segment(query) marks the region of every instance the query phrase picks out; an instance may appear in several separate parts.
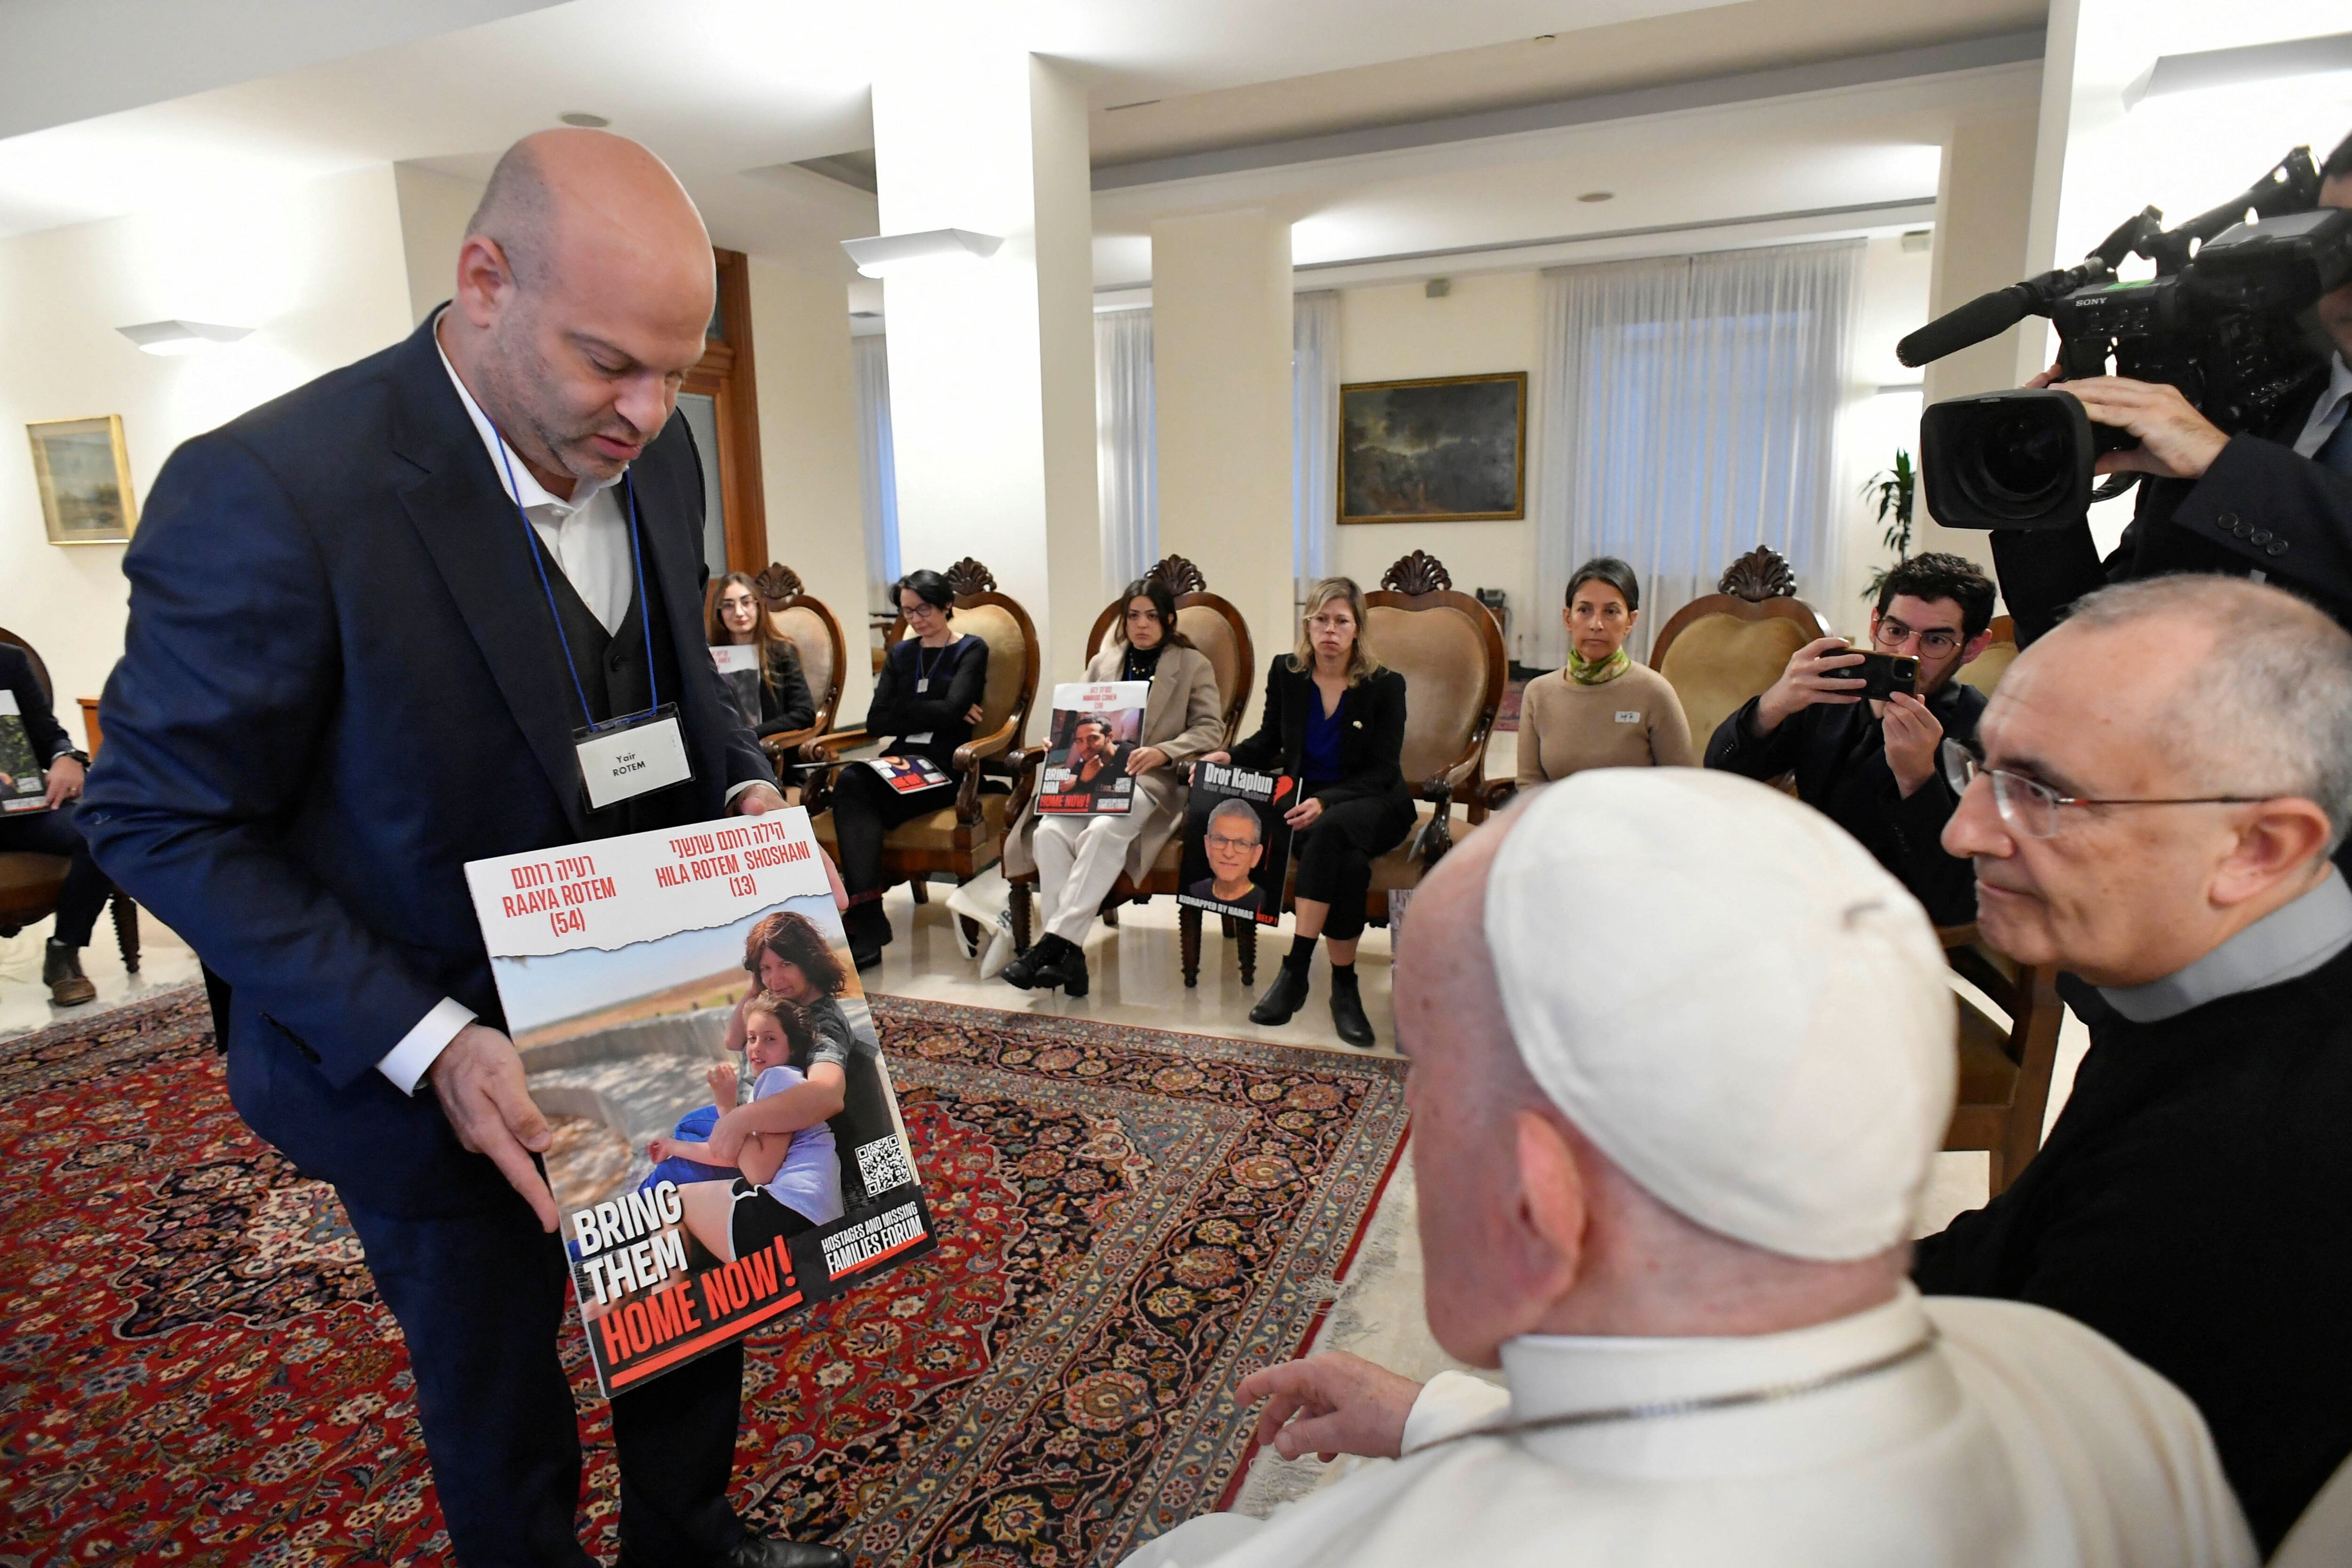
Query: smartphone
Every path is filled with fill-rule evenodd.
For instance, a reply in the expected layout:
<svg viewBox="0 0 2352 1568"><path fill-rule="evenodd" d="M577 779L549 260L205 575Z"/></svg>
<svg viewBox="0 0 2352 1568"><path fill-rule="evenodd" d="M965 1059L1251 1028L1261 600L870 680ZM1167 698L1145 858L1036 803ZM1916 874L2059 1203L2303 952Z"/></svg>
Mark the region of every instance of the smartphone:
<svg viewBox="0 0 2352 1568"><path fill-rule="evenodd" d="M1857 651L1863 663L1856 665L1845 665L1828 673L1845 679L1861 678L1866 683L1858 695L1867 698L1884 699L1896 692L1916 696L1918 662L1915 657Z"/></svg>

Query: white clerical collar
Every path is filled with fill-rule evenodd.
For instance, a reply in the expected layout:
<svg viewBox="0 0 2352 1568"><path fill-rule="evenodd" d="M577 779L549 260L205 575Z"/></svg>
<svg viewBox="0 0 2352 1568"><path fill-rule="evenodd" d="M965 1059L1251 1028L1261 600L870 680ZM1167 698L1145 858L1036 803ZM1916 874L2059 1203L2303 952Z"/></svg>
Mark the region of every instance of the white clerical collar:
<svg viewBox="0 0 2352 1568"><path fill-rule="evenodd" d="M1916 1289L1906 1281L1888 1302L1845 1318L1787 1333L1754 1336L1658 1338L1527 1335L1504 1343L1501 1356L1514 1421L1727 1396L1811 1383L1898 1356L1930 1335L1931 1323ZM1630 1475L1764 1473L1785 1462L1793 1447L1802 1448L1806 1462L1880 1450L1948 1419L1960 1399L1958 1386L1943 1358L1932 1354L1906 1361L1884 1373L1781 1400L1711 1412L1532 1432L1517 1439L1540 1458L1577 1469Z"/></svg>
<svg viewBox="0 0 2352 1568"><path fill-rule="evenodd" d="M604 480L575 479L572 496L568 499L554 495L539 483L520 456L514 452L482 410L439 343L437 313L432 329L436 350L449 379L486 448L503 489L527 511L550 507L559 521L587 507L599 494L621 482L622 474Z"/></svg>
<svg viewBox="0 0 2352 1568"><path fill-rule="evenodd" d="M2333 866L2320 883L2294 900L2250 925L2194 962L2158 980L2128 988L2099 988L2103 998L2128 1021L2145 1024L2171 1019L2213 1000L2292 980L2320 967L2352 945L2352 891Z"/></svg>

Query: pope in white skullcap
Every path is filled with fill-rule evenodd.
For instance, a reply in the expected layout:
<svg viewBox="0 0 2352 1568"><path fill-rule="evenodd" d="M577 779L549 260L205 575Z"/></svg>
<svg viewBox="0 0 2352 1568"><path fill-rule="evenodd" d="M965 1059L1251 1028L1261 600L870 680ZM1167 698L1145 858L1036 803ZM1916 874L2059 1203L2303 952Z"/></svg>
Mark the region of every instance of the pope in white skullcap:
<svg viewBox="0 0 2352 1568"><path fill-rule="evenodd" d="M1776 789L1732 775L1690 768L1585 770L1544 789L1511 823L1486 890L1485 925L1512 1036L1529 1072L1563 1113L1630 1176L1665 1205L1707 1228L1784 1256L1824 1261L1866 1258L1904 1239L1952 1111L1956 1081L1955 1009L1941 946L1921 905L1860 844L1824 816Z"/></svg>

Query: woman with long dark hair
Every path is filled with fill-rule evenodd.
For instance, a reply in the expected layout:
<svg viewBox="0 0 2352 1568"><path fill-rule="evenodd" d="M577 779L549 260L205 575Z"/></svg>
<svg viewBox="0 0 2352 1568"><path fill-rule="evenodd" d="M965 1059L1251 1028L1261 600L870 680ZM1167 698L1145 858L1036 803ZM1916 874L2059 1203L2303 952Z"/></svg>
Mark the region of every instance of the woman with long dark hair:
<svg viewBox="0 0 2352 1568"><path fill-rule="evenodd" d="M1002 970L1002 978L1021 988L1058 987L1069 997L1085 997L1090 985L1082 943L1102 904L1122 872L1139 879L1184 821L1188 766L1222 738L1222 705L1213 664L1177 629L1174 598L1164 581L1150 578L1129 583L1110 642L1088 662L1087 683L1148 682L1150 688L1138 744L1126 756L1126 773L1134 782L1133 803L1125 814L1041 816L1027 805L1008 836L1004 869L1016 875L1034 866L1039 879L1043 932L1037 943Z"/></svg>
<svg viewBox="0 0 2352 1568"><path fill-rule="evenodd" d="M752 727L761 737L810 728L815 721L815 705L793 642L775 632L752 577L731 570L712 585L706 618L706 637L710 646L750 645L758 650L758 717Z"/></svg>
<svg viewBox="0 0 2352 1568"><path fill-rule="evenodd" d="M1294 886L1295 941L1276 977L1250 1012L1254 1023L1285 1024L1307 998L1310 958L1318 937L1329 942L1332 979L1331 1009L1336 1030L1348 1044L1369 1049L1377 1040L1361 1004L1354 960L1365 917L1372 860L1402 842L1412 828L1416 814L1400 767L1407 711L1403 675L1381 666L1362 636L1367 612L1361 589L1349 578L1318 580L1307 590L1297 650L1269 667L1261 726L1255 734L1231 748L1230 760L1258 769L1286 771L1297 780L1298 801L1286 815L1298 867ZM1223 763L1229 756L1218 751L1205 759Z"/></svg>
<svg viewBox="0 0 2352 1568"><path fill-rule="evenodd" d="M950 804L955 795L954 752L969 739L982 716L989 648L982 639L952 631L954 592L942 573L919 569L901 579L892 591L908 632L888 649L864 727L870 736L885 738L885 753L929 759L950 779L937 786L903 792L856 762L841 768L833 797L833 815L842 877L851 901L843 916L855 966L861 970L877 964L893 934L881 904L883 841L890 829Z"/></svg>

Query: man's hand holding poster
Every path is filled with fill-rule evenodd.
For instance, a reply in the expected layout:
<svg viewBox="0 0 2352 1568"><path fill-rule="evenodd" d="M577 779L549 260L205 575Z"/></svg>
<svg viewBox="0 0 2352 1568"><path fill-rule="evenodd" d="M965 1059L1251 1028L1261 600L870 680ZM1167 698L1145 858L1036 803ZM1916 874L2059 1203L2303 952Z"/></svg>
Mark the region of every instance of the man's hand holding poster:
<svg viewBox="0 0 2352 1568"><path fill-rule="evenodd" d="M1291 829L1284 815L1293 803L1295 782L1290 777L1203 761L1195 766L1189 797L1178 902L1219 914L1251 919L1265 925L1276 925L1288 866Z"/></svg>
<svg viewBox="0 0 2352 1568"><path fill-rule="evenodd" d="M1128 771L1128 759L1139 737L1150 683L1139 682L1067 683L1055 685L1045 758L1038 780L1037 810L1042 814L1124 815L1134 808L1134 780Z"/></svg>
<svg viewBox="0 0 2352 1568"><path fill-rule="evenodd" d="M804 810L798 809L604 840L466 866L509 1031L530 1068L554 1061L660 1070L659 1055L695 1051L710 1096L650 1138L651 1172L635 1162L624 1180L587 1192L559 1185L556 1197L593 1363L606 1396L701 1355L805 1303L827 1299L933 1247L932 1230L880 1050Z"/></svg>

